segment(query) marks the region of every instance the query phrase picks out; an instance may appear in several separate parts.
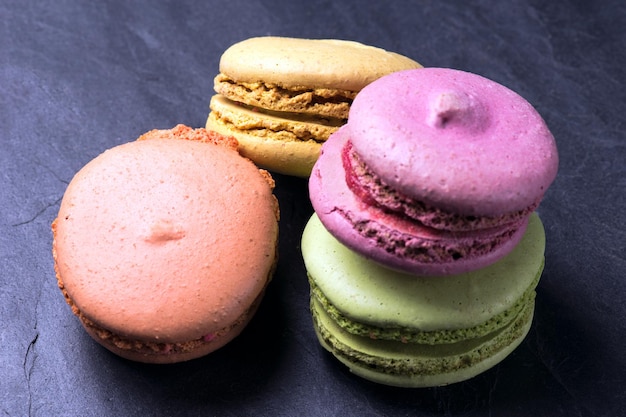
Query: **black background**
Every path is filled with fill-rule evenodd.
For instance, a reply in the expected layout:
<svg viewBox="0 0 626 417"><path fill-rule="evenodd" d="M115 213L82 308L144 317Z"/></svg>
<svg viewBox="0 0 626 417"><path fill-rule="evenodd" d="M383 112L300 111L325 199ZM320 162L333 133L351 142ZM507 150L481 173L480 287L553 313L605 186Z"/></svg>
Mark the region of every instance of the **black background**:
<svg viewBox="0 0 626 417"><path fill-rule="evenodd" d="M541 0L487 1L235 1L53 1L1 0L0 15L0 414L10 416L250 416L406 416L622 416L626 405L625 242L626 132L626 9L623 1ZM234 42L260 35L351 39L402 53L427 66L452 67L481 74L517 91L539 109L557 140L561 159L559 175L538 210L547 228L547 265L538 289L535 325L522 345L500 365L468 382L431 389L401 389L375 385L353 376L319 347L312 330L308 307L308 288L298 241L311 209L304 180L275 175L282 213L280 266L257 316L237 340L206 358L171 366L150 366L124 361L95 344L85 333L57 290L53 269L50 227L65 189L75 172L105 149L132 140L147 130L183 124L203 127L221 52Z"/></svg>

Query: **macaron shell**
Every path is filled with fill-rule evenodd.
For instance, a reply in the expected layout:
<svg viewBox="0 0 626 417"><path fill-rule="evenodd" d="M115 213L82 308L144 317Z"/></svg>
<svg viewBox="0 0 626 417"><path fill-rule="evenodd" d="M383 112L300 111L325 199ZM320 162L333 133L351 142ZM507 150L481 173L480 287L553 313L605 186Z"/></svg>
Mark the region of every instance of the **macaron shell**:
<svg viewBox="0 0 626 417"><path fill-rule="evenodd" d="M328 232L314 213L304 229L302 240L302 252L305 265L310 278L328 301L348 320L376 327L383 333L386 329L394 333L399 329L409 329L442 334L440 340L431 343L447 343L450 339L443 337L443 333L455 330L466 330L458 333L463 337L477 337L476 333L469 330L478 326L481 333L492 332L512 318L506 314L515 308L518 300L525 298L528 291L533 291L543 268L545 244L545 232L540 219L535 212L531 217L525 236L512 252L496 263L483 269L463 274L437 277L415 276L391 270L367 259L343 245Z"/></svg>
<svg viewBox="0 0 626 417"><path fill-rule="evenodd" d="M364 88L356 97L351 107L348 126L354 148L364 162L391 187L411 197L452 212L469 215L495 215L521 210L536 203L543 195L555 177L558 167L558 155L554 139L542 118L528 102L510 89L480 76L457 70L436 68L401 71L380 78Z"/></svg>
<svg viewBox="0 0 626 417"><path fill-rule="evenodd" d="M377 78L394 71L412 68L421 68L420 64L402 55L352 41L328 39L306 39L268 36L247 39L232 45L222 55L220 61L220 71L237 81L270 83L285 87L300 87L304 86L358 91Z"/></svg>
<svg viewBox="0 0 626 417"><path fill-rule="evenodd" d="M305 178L309 176L313 167L319 156L322 144L314 140L282 140L274 137L271 131L267 131L267 136L253 135L237 129L234 125L224 123L215 112L211 112L207 119L206 128L224 135L229 135L235 137L239 144L239 151L241 155L251 160L260 167L276 173Z"/></svg>
<svg viewBox="0 0 626 417"><path fill-rule="evenodd" d="M442 275L463 273L490 265L509 253L521 239L525 230L527 219L522 222L520 227L504 238L500 235L506 231L499 230L494 234L492 230L463 235L456 233L439 233L429 228L422 227L418 224L385 212L360 200L348 187L344 170L341 160L341 152L346 142L352 138L351 132L346 125L333 134L323 145L320 157L313 168L309 181L309 189L311 202L322 223L342 243L366 257L391 268L419 275ZM433 257L439 253L446 255L457 250L460 245L464 245L463 250L474 248L488 248L494 245L493 249L481 252L472 257L468 257L442 262L412 257L410 253L406 254L399 253L385 241L378 238L376 234L361 233L359 228L379 229L381 237L398 231L411 238L413 246L433 251ZM406 250L406 244L398 246L398 250Z"/></svg>
<svg viewBox="0 0 626 417"><path fill-rule="evenodd" d="M508 326L482 338L448 345L423 345L379 340L353 335L336 326L320 306L313 301L311 307L315 331L321 345L357 375L374 382L387 385L410 388L432 387L446 385L469 379L491 368L503 360L519 346L530 330L534 311L534 302L529 304Z"/></svg>
<svg viewBox="0 0 626 417"><path fill-rule="evenodd" d="M253 304L247 312L232 325L219 334L212 336L210 342L206 343L198 343L195 347L178 352L173 349L168 352L166 344L163 351L152 351L148 353L144 351L120 347L112 337L102 337L99 331L81 321L87 333L98 343L110 351L119 356L126 359L138 362L156 364L168 364L186 361L202 357L226 345L241 333L253 317L257 310L263 297L263 292Z"/></svg>
<svg viewBox="0 0 626 417"><path fill-rule="evenodd" d="M68 294L81 312L99 326L128 338L165 343L192 340L214 332L236 321L264 289L274 264L278 228L276 202L266 179L251 162L241 157L236 151L215 145L181 140L152 139L124 144L103 153L80 170L67 188L57 218L54 248L58 270Z"/></svg>

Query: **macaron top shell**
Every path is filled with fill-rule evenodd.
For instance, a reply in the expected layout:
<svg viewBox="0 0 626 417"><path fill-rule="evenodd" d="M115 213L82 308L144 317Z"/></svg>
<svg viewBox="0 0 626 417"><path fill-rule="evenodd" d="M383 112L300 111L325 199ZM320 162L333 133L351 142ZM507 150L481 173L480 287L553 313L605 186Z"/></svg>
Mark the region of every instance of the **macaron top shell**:
<svg viewBox="0 0 626 417"><path fill-rule="evenodd" d="M305 228L302 240L302 248L305 264L311 278L332 305L344 315L353 321L383 328L406 328L429 332L471 328L487 322L511 309L529 291L533 290L543 269L545 242L544 228L537 214L532 214L525 236L512 252L497 262L485 268L475 271L438 277L418 276L395 271L371 261L342 245L322 227L315 215ZM498 323L491 323L497 327Z"/></svg>
<svg viewBox="0 0 626 417"><path fill-rule="evenodd" d="M278 213L271 179L230 147L198 142L158 138L127 143L104 152L79 171L69 185L61 204L56 226L55 247L58 268L67 292L79 310L96 324L114 333L133 339L166 343L193 340L213 333L236 321L262 292L275 259Z"/></svg>
<svg viewBox="0 0 626 417"><path fill-rule="evenodd" d="M397 72L383 77L366 86L357 96L351 106L348 127L353 148L368 167L388 185L406 195L437 207L464 215L496 215L524 209L538 202L556 176L558 165L558 155L554 139L540 115L526 100L506 87L478 75L452 69L436 68L425 68Z"/></svg>
<svg viewBox="0 0 626 417"><path fill-rule="evenodd" d="M364 256L390 268L420 275L449 275L482 268L496 261L512 250L521 238L526 227L528 215L517 223L463 232L432 228L410 218L382 208L365 200L350 187L349 180L342 158L350 138L348 125L344 125L325 142L320 155L313 168L309 181L309 195L314 210L330 233L344 244Z"/></svg>
<svg viewBox="0 0 626 417"><path fill-rule="evenodd" d="M412 68L421 68L420 64L402 55L379 48L352 41L329 39L306 39L268 36L247 39L231 46L222 55L220 61L220 72L239 82L265 82L288 88L297 87L313 87L357 91L377 78L394 71Z"/></svg>

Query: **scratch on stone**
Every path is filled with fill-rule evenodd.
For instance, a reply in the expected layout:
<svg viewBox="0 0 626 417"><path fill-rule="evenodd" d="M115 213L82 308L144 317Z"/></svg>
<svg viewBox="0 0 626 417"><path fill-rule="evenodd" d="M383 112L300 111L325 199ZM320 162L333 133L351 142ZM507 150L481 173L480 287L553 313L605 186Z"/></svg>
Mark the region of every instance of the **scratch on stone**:
<svg viewBox="0 0 626 417"><path fill-rule="evenodd" d="M31 161L35 163L35 164L43 168L47 171L57 180L62 183L66 185L70 184L69 183L68 181L60 177L55 171L45 164L43 164L38 158Z"/></svg>
<svg viewBox="0 0 626 417"><path fill-rule="evenodd" d="M500 375L500 367L496 365L495 370L495 377L494 377L492 385L489 390L488 397L488 408L489 416L493 415L492 414L492 406L494 403L494 397L498 383Z"/></svg>
<svg viewBox="0 0 626 417"><path fill-rule="evenodd" d="M535 339L537 350L534 355L542 366L543 366L549 375L571 400L581 408L586 411L590 411L586 405L579 401L577 401L577 395L564 380L561 374L561 370L566 367L571 358L567 356L560 358L560 360L548 360L546 355L544 355L544 343L541 342L538 332ZM583 365L579 365L578 369L572 368L572 372L578 372Z"/></svg>
<svg viewBox="0 0 626 417"><path fill-rule="evenodd" d="M24 375L26 380L28 392L28 405L29 415L31 415L32 407L32 403L31 378L32 373L36 359L36 355L34 352L34 348L39 336L38 331L30 342L26 350L23 365Z"/></svg>
<svg viewBox="0 0 626 417"><path fill-rule="evenodd" d="M46 205L36 213L30 218L26 220L12 224L12 226L16 227L28 224L33 222L49 208L55 206L63 199L60 197L53 202ZM39 159L30 159L34 164L41 167L47 171L57 180L63 184L68 185L69 183L68 181L60 177L56 172L46 165L40 162Z"/></svg>
<svg viewBox="0 0 626 417"><path fill-rule="evenodd" d="M35 214L35 215L28 219L17 223L12 224L13 227L16 227L25 225L33 222L49 208L55 206L61 202L62 198L63 197L60 197L53 202L46 205L36 213Z"/></svg>
<svg viewBox="0 0 626 417"><path fill-rule="evenodd" d="M39 286L38 290L37 301L34 308L34 323L33 327L34 335L28 344L24 355L23 370L26 383L28 399L28 416L32 415L33 397L33 390L31 384L31 380L37 359L37 353L35 349L39 336L38 323L39 311L43 286Z"/></svg>

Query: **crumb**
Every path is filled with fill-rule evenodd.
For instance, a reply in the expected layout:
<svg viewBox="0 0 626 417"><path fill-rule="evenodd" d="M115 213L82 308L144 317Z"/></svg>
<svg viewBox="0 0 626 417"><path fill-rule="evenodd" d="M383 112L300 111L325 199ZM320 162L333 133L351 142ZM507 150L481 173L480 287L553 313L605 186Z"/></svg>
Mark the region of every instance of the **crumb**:
<svg viewBox="0 0 626 417"><path fill-rule="evenodd" d="M238 142L234 137L222 135L214 131L203 128L194 129L183 124L179 124L171 129L155 129L147 132L140 136L137 140L144 140L160 138L161 139L180 139L196 141L213 144L226 147L238 151Z"/></svg>

